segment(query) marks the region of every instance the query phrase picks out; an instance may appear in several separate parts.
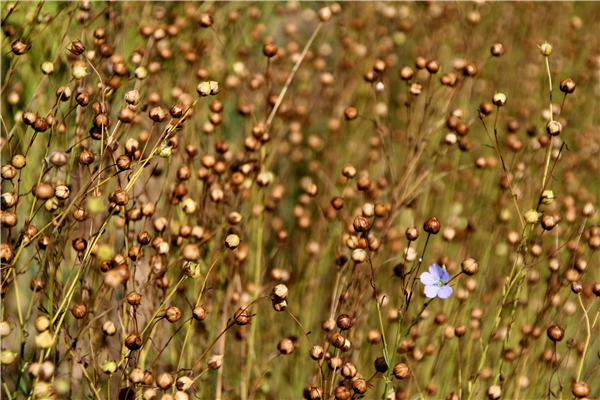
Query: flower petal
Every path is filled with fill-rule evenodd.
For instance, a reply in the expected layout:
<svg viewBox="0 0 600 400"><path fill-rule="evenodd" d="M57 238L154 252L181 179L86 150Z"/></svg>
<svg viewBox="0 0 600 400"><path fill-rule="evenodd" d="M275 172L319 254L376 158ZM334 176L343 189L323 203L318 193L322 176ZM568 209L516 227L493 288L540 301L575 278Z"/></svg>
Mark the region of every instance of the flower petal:
<svg viewBox="0 0 600 400"><path fill-rule="evenodd" d="M439 288L439 289L437 296L442 299L445 299L451 296L453 292L453 290L451 287L447 286L443 286Z"/></svg>
<svg viewBox="0 0 600 400"><path fill-rule="evenodd" d="M448 283L450 279L450 276L447 270L440 268L440 278L444 284Z"/></svg>
<svg viewBox="0 0 600 400"><path fill-rule="evenodd" d="M421 283L427 286L428 285L436 285L439 280L440 279L436 279L433 275L428 272L423 272L420 277L420 279Z"/></svg>
<svg viewBox="0 0 600 400"><path fill-rule="evenodd" d="M439 286L435 285L426 285L424 291L426 297L430 298L434 298L439 295L438 294L438 293L441 288Z"/></svg>
<svg viewBox="0 0 600 400"><path fill-rule="evenodd" d="M434 263L435 264L430 265L429 267L429 271L436 281L438 281L441 279L441 275L442 276L440 271L444 271L443 270L439 265Z"/></svg>

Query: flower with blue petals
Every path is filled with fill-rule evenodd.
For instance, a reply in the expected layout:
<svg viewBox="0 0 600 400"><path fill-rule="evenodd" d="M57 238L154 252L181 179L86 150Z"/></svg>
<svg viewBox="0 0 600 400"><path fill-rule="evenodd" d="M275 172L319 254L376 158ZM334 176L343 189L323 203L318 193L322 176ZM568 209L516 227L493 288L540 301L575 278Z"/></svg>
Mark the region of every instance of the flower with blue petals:
<svg viewBox="0 0 600 400"><path fill-rule="evenodd" d="M429 272L423 272L420 277L420 281L426 286L424 290L426 297L431 298L439 297L440 298L445 299L451 296L453 292L452 288L446 285L450 280L450 276L446 269L441 267L435 263L429 266Z"/></svg>

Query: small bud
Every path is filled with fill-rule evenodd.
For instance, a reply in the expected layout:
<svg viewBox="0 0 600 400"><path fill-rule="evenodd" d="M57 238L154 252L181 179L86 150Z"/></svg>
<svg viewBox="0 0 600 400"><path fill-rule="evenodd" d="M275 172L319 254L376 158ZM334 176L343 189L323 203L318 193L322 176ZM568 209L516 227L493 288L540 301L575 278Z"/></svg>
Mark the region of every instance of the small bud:
<svg viewBox="0 0 600 400"><path fill-rule="evenodd" d="M77 60L73 62L71 69L71 74L74 79L78 80L82 79L88 75L87 67L85 62L81 60Z"/></svg>
<svg viewBox="0 0 600 400"><path fill-rule="evenodd" d="M525 221L529 224L536 224L539 220L542 215L543 214L536 211L537 210L530 209L524 213L524 217Z"/></svg>
<svg viewBox="0 0 600 400"><path fill-rule="evenodd" d="M544 191L542 194L541 203L545 205L549 205L553 203L555 198L554 194L552 190L544 190Z"/></svg>
<svg viewBox="0 0 600 400"><path fill-rule="evenodd" d="M42 63L41 68L42 72L46 75L51 75L54 71L54 65L52 62L48 61Z"/></svg>
<svg viewBox="0 0 600 400"><path fill-rule="evenodd" d="M53 346L54 342L54 339L52 334L47 330L42 332L35 336L35 345L39 348L43 349L47 349Z"/></svg>
<svg viewBox="0 0 600 400"><path fill-rule="evenodd" d="M507 98L505 94L503 93L495 93L492 99L492 103L498 107L501 107L505 105L507 100Z"/></svg>
<svg viewBox="0 0 600 400"><path fill-rule="evenodd" d="M545 42L544 44L540 45L538 45L538 48L540 52L543 56L547 57L551 55L553 50L551 45L549 43Z"/></svg>
<svg viewBox="0 0 600 400"><path fill-rule="evenodd" d="M0 354L0 363L3 365L10 365L14 363L17 354L9 350L3 350Z"/></svg>
<svg viewBox="0 0 600 400"><path fill-rule="evenodd" d="M162 158L168 158L171 156L172 152L172 146L162 145L159 150L159 151L158 155Z"/></svg>

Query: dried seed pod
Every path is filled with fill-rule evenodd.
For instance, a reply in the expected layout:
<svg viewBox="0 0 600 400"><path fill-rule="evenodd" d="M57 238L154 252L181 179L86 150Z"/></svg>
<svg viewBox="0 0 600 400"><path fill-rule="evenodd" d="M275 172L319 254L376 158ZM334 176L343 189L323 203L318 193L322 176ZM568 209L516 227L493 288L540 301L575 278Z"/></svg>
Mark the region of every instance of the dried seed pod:
<svg viewBox="0 0 600 400"><path fill-rule="evenodd" d="M394 366L393 370L393 374L395 378L399 379L403 379L407 378L410 374L411 371L407 364L401 363L399 363Z"/></svg>
<svg viewBox="0 0 600 400"><path fill-rule="evenodd" d="M250 322L251 316L251 315L248 310L241 308L240 308L235 312L234 316L234 320L237 325L246 325Z"/></svg>
<svg viewBox="0 0 600 400"><path fill-rule="evenodd" d="M556 121L549 121L546 126L546 130L548 134L552 136L556 136L560 134L562 131L562 125L560 122Z"/></svg>
<svg viewBox="0 0 600 400"><path fill-rule="evenodd" d="M71 311L73 315L76 319L81 319L85 316L87 312L87 308L84 304L78 303L79 304L75 304L71 310Z"/></svg>
<svg viewBox="0 0 600 400"><path fill-rule="evenodd" d="M324 351L322 347L317 345L313 346L312 346L309 352L310 356L313 360L321 360L324 356Z"/></svg>
<svg viewBox="0 0 600 400"><path fill-rule="evenodd" d="M353 120L357 118L358 114L358 112L356 108L352 106L350 106L345 109L344 113L346 120Z"/></svg>
<svg viewBox="0 0 600 400"><path fill-rule="evenodd" d="M501 56L504 52L504 46L500 43L494 43L491 48L490 51L493 56L497 57Z"/></svg>
<svg viewBox="0 0 600 400"><path fill-rule="evenodd" d="M404 80L409 80L414 76L414 72L411 67L405 66L407 67L403 67L399 72L399 76Z"/></svg>
<svg viewBox="0 0 600 400"><path fill-rule="evenodd" d="M501 107L505 105L507 100L507 98L505 94L503 93L495 93L492 99L492 103L498 107Z"/></svg>
<svg viewBox="0 0 600 400"><path fill-rule="evenodd" d="M295 348L294 344L292 340L288 338L284 338L278 343L277 348L280 353L284 355L288 355L292 353L293 352Z"/></svg>
<svg viewBox="0 0 600 400"><path fill-rule="evenodd" d="M496 400L500 398L502 394L502 390L500 386L498 385L492 385L494 386L490 386L487 391L488 398L492 400Z"/></svg>
<svg viewBox="0 0 600 400"><path fill-rule="evenodd" d="M349 315L345 314L342 314L337 318L336 325L342 330L348 330L352 328L354 320Z"/></svg>
<svg viewBox="0 0 600 400"><path fill-rule="evenodd" d="M222 355L212 355L207 359L207 364L210 369L215 370L219 369L222 365L222 361L223 357Z"/></svg>
<svg viewBox="0 0 600 400"><path fill-rule="evenodd" d="M166 373L166 372L159 375L156 380L156 383L161 389L166 390L170 388L173 385L174 381L173 376L169 373Z"/></svg>
<svg viewBox="0 0 600 400"><path fill-rule="evenodd" d="M138 350L141 348L143 343L141 338L139 335L135 334L131 333L133 334L128 335L126 339L125 340L125 345L128 349L133 351Z"/></svg>
<svg viewBox="0 0 600 400"><path fill-rule="evenodd" d="M549 339L555 342L558 342L563 340L564 336L564 329L557 325L551 325L547 330L547 335Z"/></svg>
<svg viewBox="0 0 600 400"><path fill-rule="evenodd" d="M166 319L171 323L177 322L181 317L181 310L177 307L174 306L170 307L166 310L165 315Z"/></svg>
<svg viewBox="0 0 600 400"><path fill-rule="evenodd" d="M563 93L568 94L573 93L576 87L576 84L572 79L568 78L560 82L560 89Z"/></svg>
<svg viewBox="0 0 600 400"><path fill-rule="evenodd" d="M463 272L467 275L471 276L476 274L478 272L479 266L477 262L477 261L472 258L466 258L461 264L461 268Z"/></svg>
<svg viewBox="0 0 600 400"><path fill-rule="evenodd" d="M193 317L198 321L202 321L206 318L207 314L207 313L206 309L202 306L197 306L199 307L195 307L193 311Z"/></svg>
<svg viewBox="0 0 600 400"><path fill-rule="evenodd" d="M426 220L423 227L424 231L430 234L437 234L439 231L441 227L440 221L437 218L433 217Z"/></svg>

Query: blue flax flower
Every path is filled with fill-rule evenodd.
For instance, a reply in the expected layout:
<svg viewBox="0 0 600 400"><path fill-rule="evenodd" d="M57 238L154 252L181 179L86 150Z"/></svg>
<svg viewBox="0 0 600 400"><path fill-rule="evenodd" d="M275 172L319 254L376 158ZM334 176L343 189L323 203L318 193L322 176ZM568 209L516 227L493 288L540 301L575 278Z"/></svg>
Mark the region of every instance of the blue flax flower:
<svg viewBox="0 0 600 400"><path fill-rule="evenodd" d="M429 268L429 272L423 272L420 277L420 281L425 285L424 293L429 298L433 298L437 297L445 299L451 296L453 292L452 288L445 285L449 282L450 278L449 274L446 269L441 267L437 264L432 264Z"/></svg>

